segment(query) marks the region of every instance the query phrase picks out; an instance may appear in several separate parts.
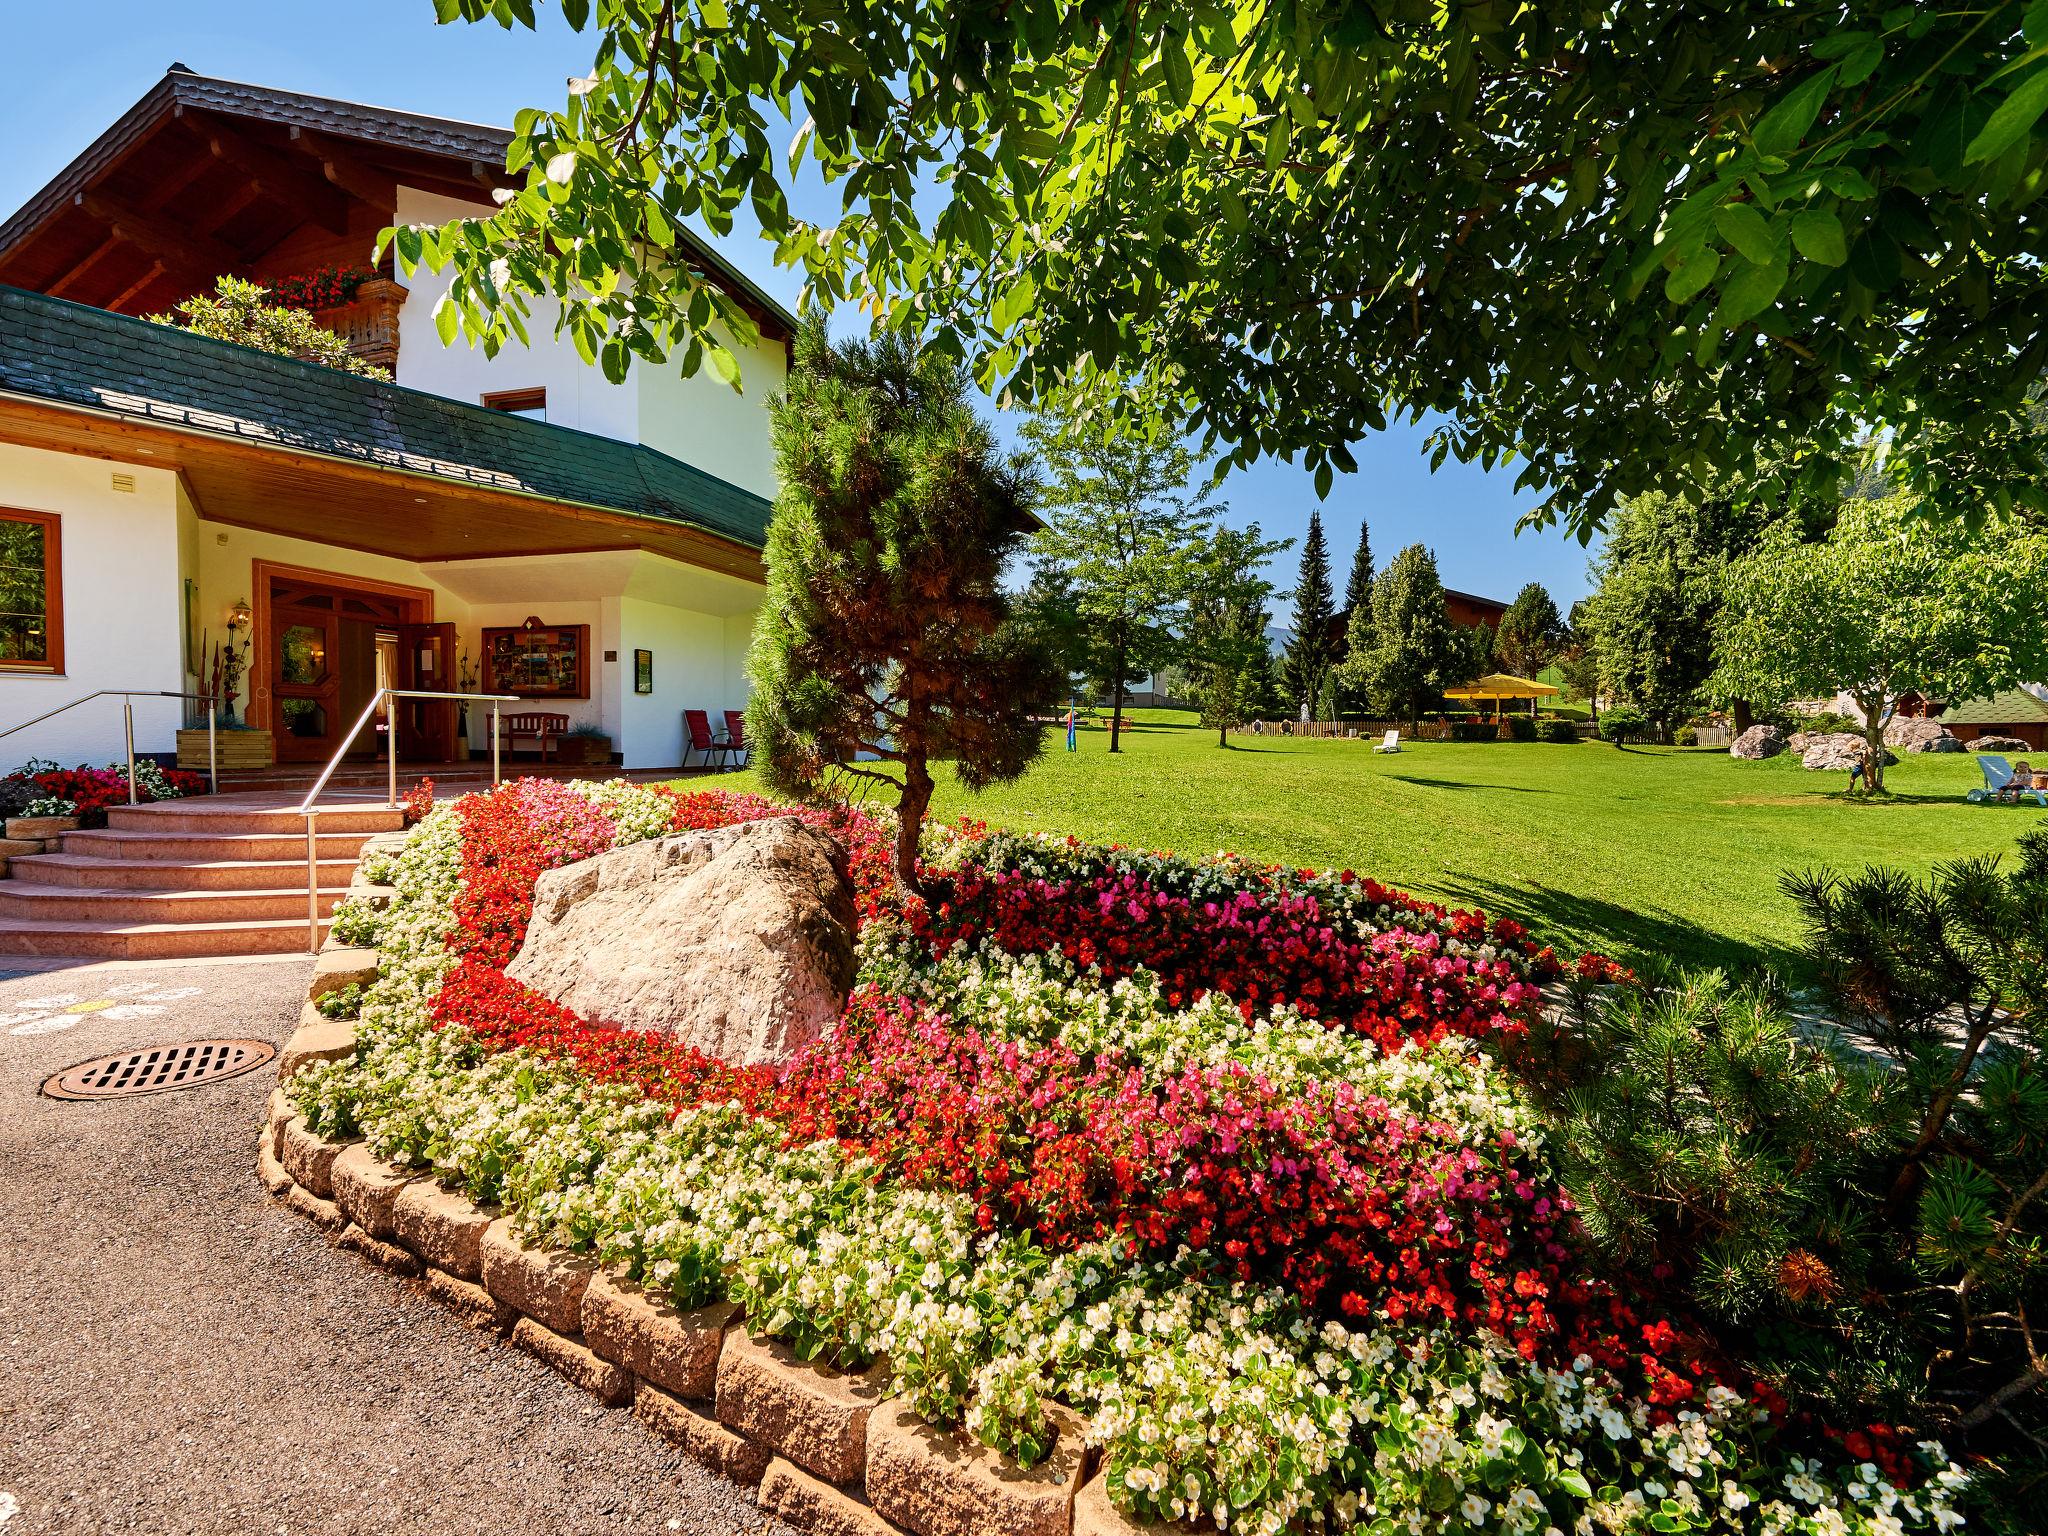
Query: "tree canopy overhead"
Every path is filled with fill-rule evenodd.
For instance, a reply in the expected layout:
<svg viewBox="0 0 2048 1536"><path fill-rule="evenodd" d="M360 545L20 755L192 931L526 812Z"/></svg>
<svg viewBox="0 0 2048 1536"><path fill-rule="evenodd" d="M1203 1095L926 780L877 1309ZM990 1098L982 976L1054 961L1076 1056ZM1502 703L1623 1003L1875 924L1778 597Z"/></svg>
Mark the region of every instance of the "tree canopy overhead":
<svg viewBox="0 0 2048 1536"><path fill-rule="evenodd" d="M685 219L724 234L744 201L819 303L851 302L969 363L982 387L1032 402L1066 388L1191 429L1233 459L1300 453L1323 484L1354 465L1346 446L1400 413L1441 412L1433 451L1490 463L1519 452L1523 484L1549 490L1535 518L1589 531L1621 494L1684 490L1702 469L1771 472L1832 495L1863 427L1884 423L1909 489L1944 482L1943 507L1981 509L2048 497L2023 402L2048 361L2040 192L2048 175L2048 0L1955 8L1831 0L1441 6L1412 0L1046 0L969 6L910 0L561 0L569 23L596 36L594 67L558 109L520 112L508 164L529 180L488 222L396 233L401 257L457 269L443 323L495 342L522 330L524 294L562 299L564 331L616 374L635 356L738 375L712 324L751 330L740 306L668 254ZM842 213L823 223L798 218L789 197L806 162L837 188ZM535 0L433 0L439 17L532 25Z"/></svg>

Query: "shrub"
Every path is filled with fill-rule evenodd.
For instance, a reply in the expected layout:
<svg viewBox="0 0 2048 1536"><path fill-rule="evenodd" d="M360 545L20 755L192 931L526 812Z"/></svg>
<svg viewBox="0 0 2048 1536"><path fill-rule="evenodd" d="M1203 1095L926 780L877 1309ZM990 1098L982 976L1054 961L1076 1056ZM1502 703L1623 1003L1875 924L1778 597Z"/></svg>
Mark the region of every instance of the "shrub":
<svg viewBox="0 0 2048 1536"><path fill-rule="evenodd" d="M1810 956L1848 1045L1817 1032L1768 989L1696 976L1655 994L1615 994L1575 1026L1539 1021L1513 1048L1517 1063L1556 1117L1552 1142L1588 1233L1618 1271L1640 1277L1663 1306L1702 1311L1790 1407L1896 1480L1911 1445L1927 1436L1983 1459L1972 1490L1975 1515L1996 1531L2027 1528L2011 1511L2038 1506L2048 1474L2048 1408L2036 1321L2048 1313L2048 1075L2040 1055L2048 1007L2048 830L2023 837L2018 868L2004 873L1992 858L1945 863L1924 883L1894 870L1788 876L1784 887L1807 915Z"/></svg>
<svg viewBox="0 0 2048 1536"><path fill-rule="evenodd" d="M1616 703L1601 713L1598 723L1598 730L1603 739L1618 745L1626 742L1647 740L1652 733L1652 726L1642 711L1631 705Z"/></svg>
<svg viewBox="0 0 2048 1536"><path fill-rule="evenodd" d="M1696 747L1699 743L1699 734L1697 728L1691 725L1684 725L1677 728L1673 735L1673 741L1676 746L1683 747Z"/></svg>
<svg viewBox="0 0 2048 1536"><path fill-rule="evenodd" d="M1488 721L1455 719L1449 722L1450 740L1454 742L1468 742L1495 741L1499 739L1498 728Z"/></svg>
<svg viewBox="0 0 2048 1536"><path fill-rule="evenodd" d="M1511 739L1520 742L1533 742L1539 739L1539 722L1532 718L1518 715L1508 717L1506 724Z"/></svg>
<svg viewBox="0 0 2048 1536"><path fill-rule="evenodd" d="M1540 729L1541 739L1547 742L1559 744L1577 743L1581 738L1578 731L1572 722L1562 719L1553 718L1542 721Z"/></svg>

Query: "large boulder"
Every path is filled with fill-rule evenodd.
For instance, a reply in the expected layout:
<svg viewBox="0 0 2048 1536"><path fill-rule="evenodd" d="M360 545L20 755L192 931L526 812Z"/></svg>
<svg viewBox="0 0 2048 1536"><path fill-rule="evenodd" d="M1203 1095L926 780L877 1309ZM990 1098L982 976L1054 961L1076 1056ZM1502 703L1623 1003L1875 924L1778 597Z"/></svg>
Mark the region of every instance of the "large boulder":
<svg viewBox="0 0 2048 1536"><path fill-rule="evenodd" d="M1936 720L1925 717L1903 717L1896 717L1885 725L1884 738L1886 745L1911 753L1936 753L1963 751L1963 743Z"/></svg>
<svg viewBox="0 0 2048 1536"><path fill-rule="evenodd" d="M1729 748L1730 755L1738 758L1758 760L1774 756L1786 750L1786 735L1776 726L1761 724L1751 727L1737 736Z"/></svg>
<svg viewBox="0 0 2048 1536"><path fill-rule="evenodd" d="M1801 755L1802 767L1811 770L1846 771L1860 761L1866 745L1863 737L1857 733L1843 732L1839 733L1809 733ZM1888 749L1883 752L1884 766L1891 766L1898 761L1897 755Z"/></svg>
<svg viewBox="0 0 2048 1536"><path fill-rule="evenodd" d="M541 875L525 943L506 973L587 1019L670 1035L728 1062L748 1065L785 1061L831 1029L854 978L854 901L843 848L827 834L793 817L775 817L636 843Z"/></svg>
<svg viewBox="0 0 2048 1536"><path fill-rule="evenodd" d="M1968 745L1976 751L2000 754L2013 753L2026 753L2033 750L2032 745L2023 738L2000 734L1981 734Z"/></svg>

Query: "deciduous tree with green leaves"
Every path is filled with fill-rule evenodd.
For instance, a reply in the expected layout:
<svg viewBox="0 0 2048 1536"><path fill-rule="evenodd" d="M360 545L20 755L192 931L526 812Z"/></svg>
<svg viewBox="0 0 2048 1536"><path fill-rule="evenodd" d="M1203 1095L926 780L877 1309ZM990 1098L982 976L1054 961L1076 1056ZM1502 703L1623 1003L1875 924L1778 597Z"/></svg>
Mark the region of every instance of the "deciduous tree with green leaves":
<svg viewBox="0 0 2048 1536"><path fill-rule="evenodd" d="M1340 681L1366 694L1374 705L1417 726L1423 714L1438 707L1444 689L1472 678L1479 670L1478 650L1462 628L1449 619L1434 554L1419 543L1401 550L1374 583L1370 644L1355 641L1340 669Z"/></svg>
<svg viewBox="0 0 2048 1536"><path fill-rule="evenodd" d="M1189 595L1182 657L1204 725L1218 730L1218 746L1228 746L1228 732L1243 725L1259 708L1270 677L1268 602L1277 594L1262 572L1267 561L1292 546L1290 540L1266 541L1257 522L1242 529L1217 526L1198 560Z"/></svg>
<svg viewBox="0 0 2048 1536"><path fill-rule="evenodd" d="M1716 642L1720 664L1711 683L1718 694L1779 702L1848 692L1865 718L1872 790L1883 789L1883 729L1904 693L1968 699L2048 673L2048 537L2002 517L1975 535L1958 520L1917 516L1910 496L1846 502L1831 534L1821 543L1799 543L1790 527L1776 528L1760 547L1729 567Z"/></svg>
<svg viewBox="0 0 2048 1536"><path fill-rule="evenodd" d="M1096 631L1092 646L1113 699L1109 751L1119 752L1125 694L1130 677L1154 670L1171 659L1175 633L1212 521L1221 510L1213 495L1213 480L1198 480L1195 456L1178 438L1118 429L1102 420L1043 412L1025 421L1020 434L1044 465L1045 481L1037 506L1044 525L1030 545L1035 562L1061 571L1081 620Z"/></svg>
<svg viewBox="0 0 2048 1536"><path fill-rule="evenodd" d="M1626 501L1617 514L1607 543L1592 567L1598 585L1586 605L1585 631L1598 654L1600 686L1611 696L1639 707L1660 732L1668 732L1701 705L1714 664L1714 637L1721 610L1723 581L1729 563L1754 546L1778 515L1774 510L1707 487L1684 496L1648 495Z"/></svg>
<svg viewBox="0 0 2048 1536"><path fill-rule="evenodd" d="M815 315L799 330L786 389L770 403L779 490L764 552L767 592L752 633L747 725L764 778L777 791L813 802L832 798L845 776L886 785L897 794L896 879L914 892L919 838L933 791L932 763L946 759L969 788L1015 779L1039 752L1041 731L1027 712L1053 695L1058 679L1035 634L1015 621L1000 577L1025 538L1033 486L1026 464L1003 456L967 400L970 385L956 363L919 352L900 336L834 345Z"/></svg>
<svg viewBox="0 0 2048 1536"><path fill-rule="evenodd" d="M214 294L195 295L180 302L171 312L147 316L152 323L174 327L208 337L382 381L391 380L389 371L356 357L343 339L317 322L308 312L270 304L268 291L257 283L231 275L217 278Z"/></svg>
<svg viewBox="0 0 2048 1536"><path fill-rule="evenodd" d="M969 362L982 387L1031 403L1066 389L1222 444L1234 461L1298 451L1326 487L1391 410L1439 412L1433 452L1491 464L1515 453L1546 498L1533 516L1591 530L1623 494L1686 492L1705 470L1761 471L1829 500L1868 422L1890 427L1896 472L1959 516L2048 501L2048 466L2024 406L2048 359L2038 315L2047 292L2048 0L1943 7L1878 0L1739 0L1692 6L1418 6L1391 0L1026 0L968 7L929 0L561 0L569 25L594 37L593 65L561 102L517 114L507 164L526 181L491 218L396 234L401 261L454 267L444 318L493 346L524 332L531 295L561 302L560 330L616 376L635 358L739 374L720 337L753 333L742 304L676 248L686 222L725 235L744 204L817 303L852 304ZM533 26L537 0L432 0L438 17ZM797 212L814 177L836 205L811 218Z"/></svg>

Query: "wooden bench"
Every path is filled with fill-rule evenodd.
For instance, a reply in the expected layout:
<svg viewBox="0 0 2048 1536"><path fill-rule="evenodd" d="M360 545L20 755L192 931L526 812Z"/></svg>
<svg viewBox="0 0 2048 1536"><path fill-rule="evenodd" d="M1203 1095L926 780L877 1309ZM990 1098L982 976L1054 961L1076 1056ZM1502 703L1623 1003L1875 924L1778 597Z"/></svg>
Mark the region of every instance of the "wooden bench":
<svg viewBox="0 0 2048 1536"><path fill-rule="evenodd" d="M543 761L547 760L559 739L567 733L569 721L565 714L526 712L501 717L500 743L509 753L521 738L533 740Z"/></svg>

